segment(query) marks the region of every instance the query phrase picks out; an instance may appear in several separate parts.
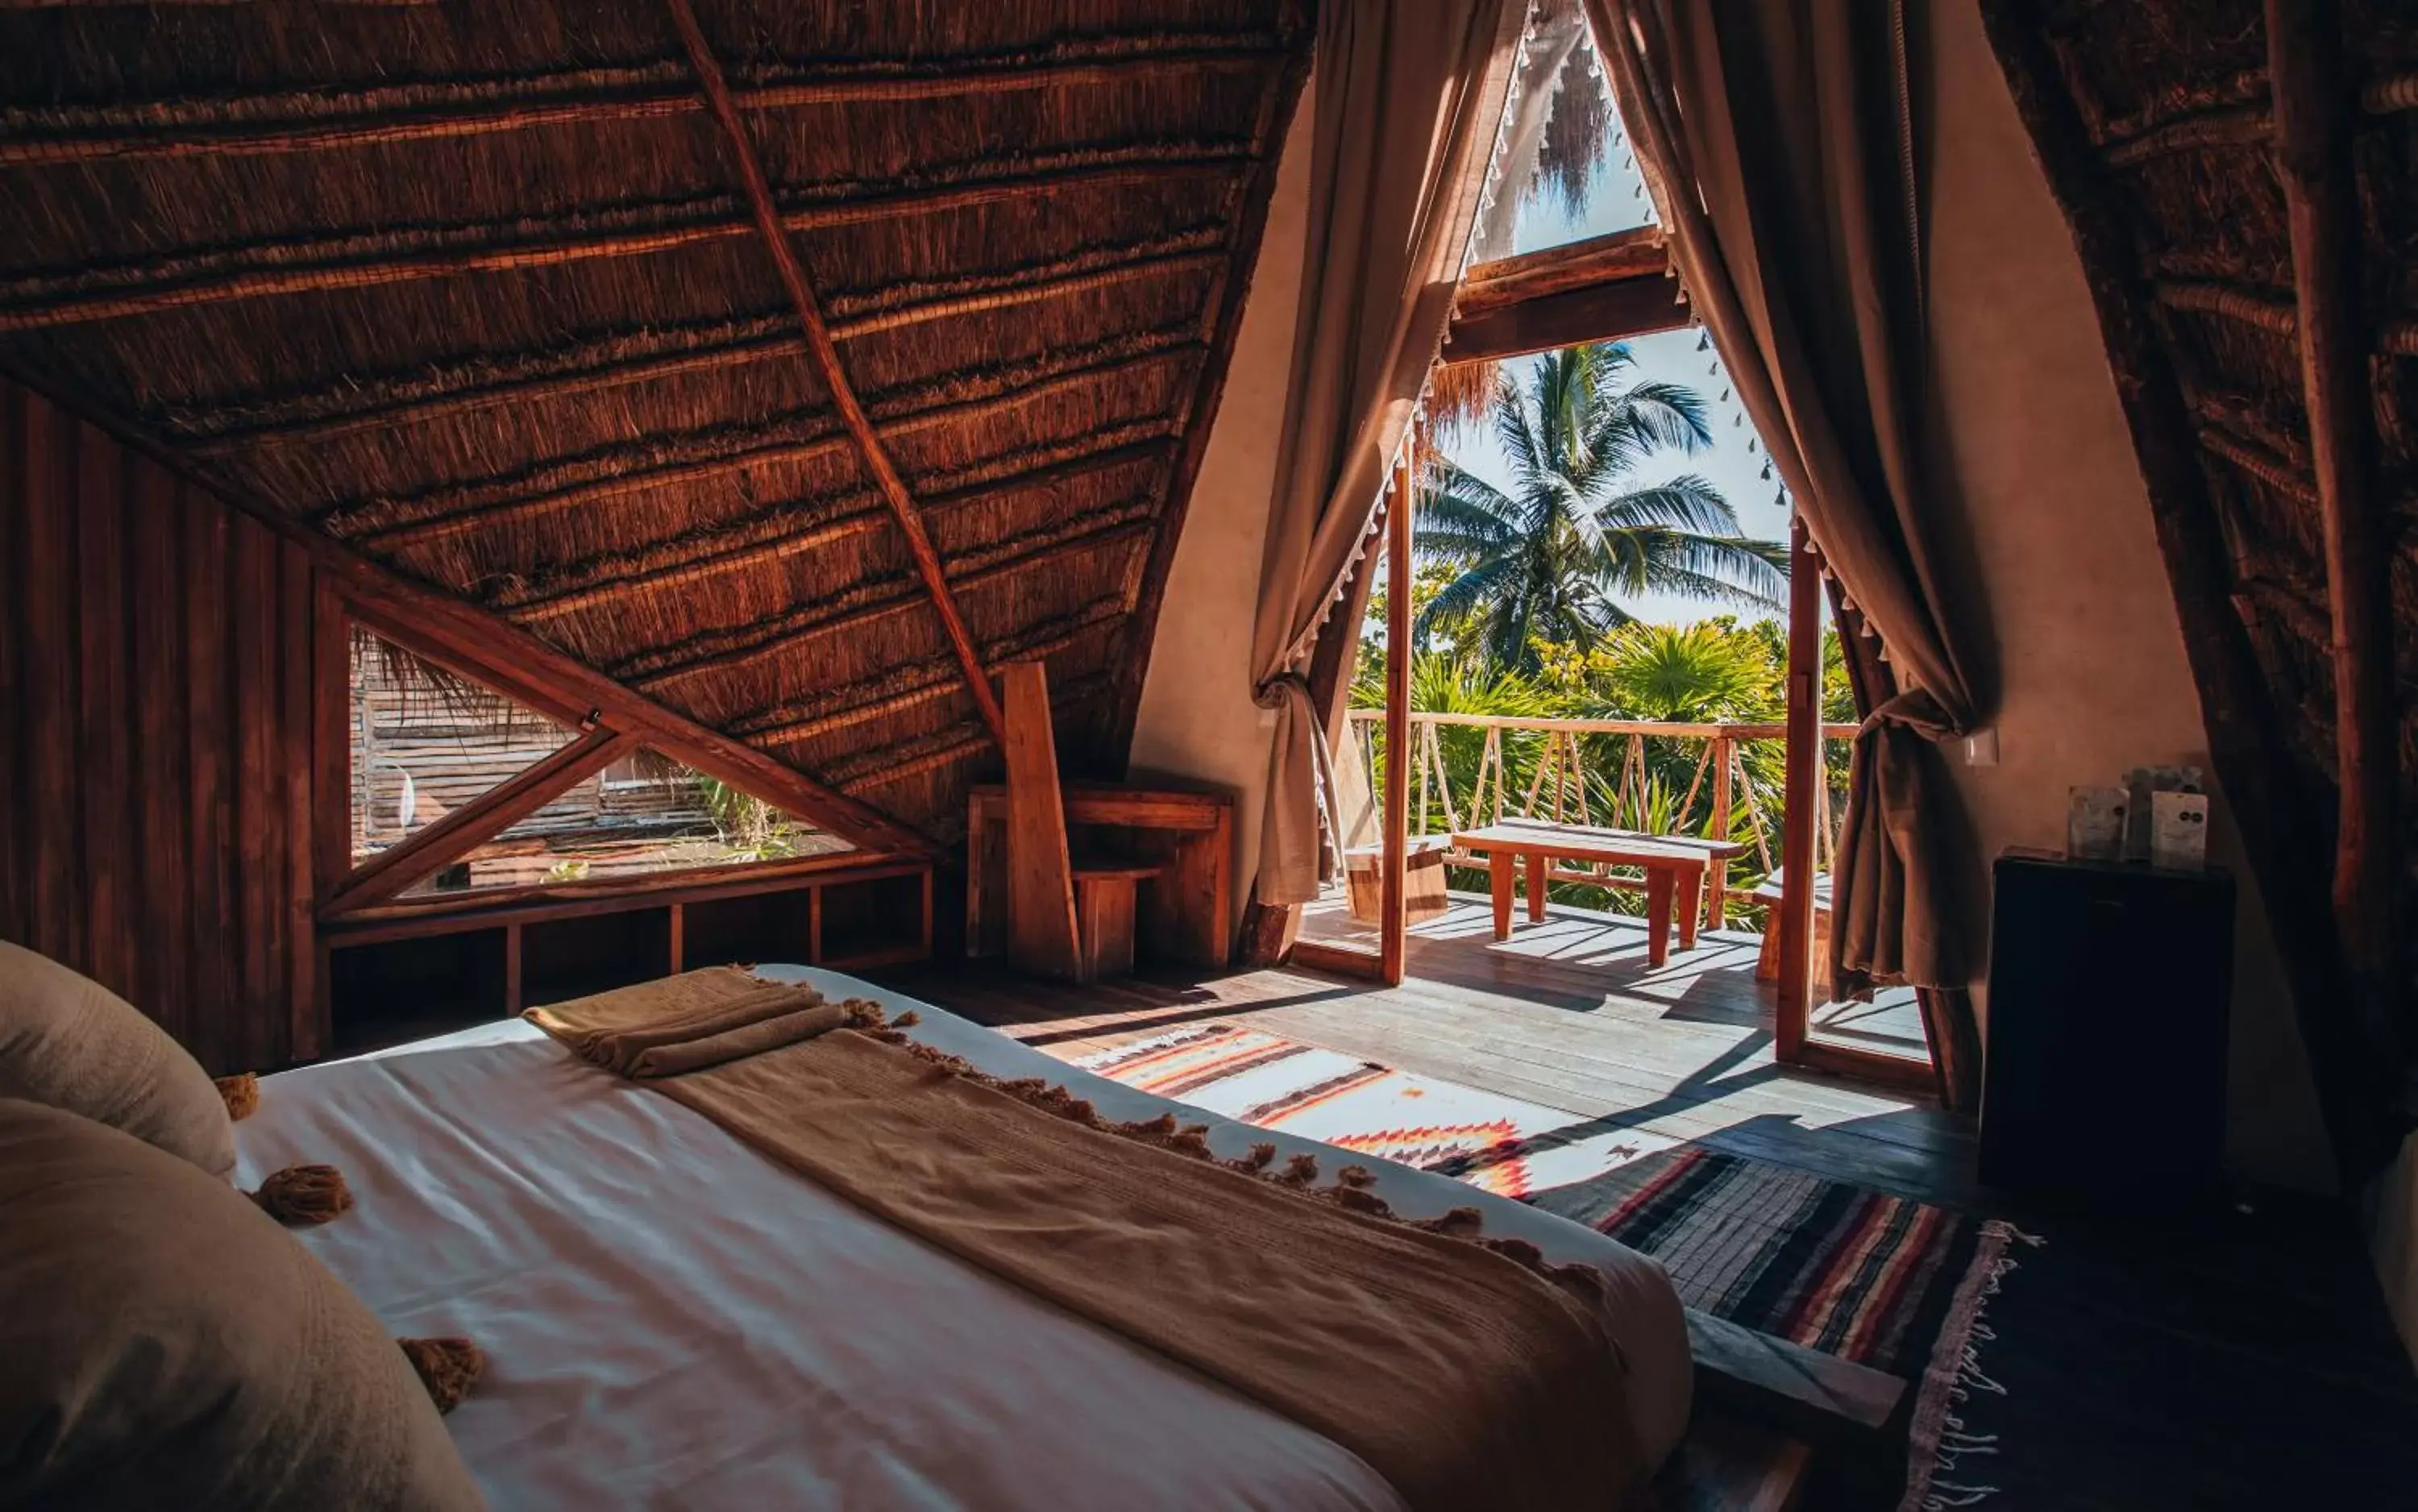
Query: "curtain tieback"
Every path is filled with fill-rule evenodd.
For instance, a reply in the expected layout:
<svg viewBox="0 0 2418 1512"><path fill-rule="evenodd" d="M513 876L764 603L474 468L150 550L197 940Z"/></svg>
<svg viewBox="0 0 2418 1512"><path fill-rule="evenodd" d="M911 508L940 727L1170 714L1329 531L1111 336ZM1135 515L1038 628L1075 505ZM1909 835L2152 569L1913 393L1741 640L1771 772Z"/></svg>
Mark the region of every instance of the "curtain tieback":
<svg viewBox="0 0 2418 1512"><path fill-rule="evenodd" d="M1956 738L1967 732L1966 723L1951 717L1925 689L1910 688L1894 695L1875 708L1858 725L1857 739L1891 726L1905 728L1936 742Z"/></svg>
<svg viewBox="0 0 2418 1512"><path fill-rule="evenodd" d="M1340 871L1340 826L1338 815L1332 754L1322 720L1317 717L1306 674L1289 671L1263 680L1255 686L1253 699L1256 708L1282 710L1290 706L1295 718L1308 732L1313 769L1313 805L1319 830L1319 880L1329 881Z"/></svg>

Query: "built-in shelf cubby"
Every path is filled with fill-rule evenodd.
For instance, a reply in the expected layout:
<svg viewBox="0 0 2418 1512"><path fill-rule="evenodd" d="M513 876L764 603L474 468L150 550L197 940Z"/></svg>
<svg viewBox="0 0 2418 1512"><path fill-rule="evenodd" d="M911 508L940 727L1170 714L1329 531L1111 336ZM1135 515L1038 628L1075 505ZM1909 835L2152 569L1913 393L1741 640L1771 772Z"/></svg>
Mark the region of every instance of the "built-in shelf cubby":
<svg viewBox="0 0 2418 1512"><path fill-rule="evenodd" d="M925 958L932 947L932 875L922 862L826 863L807 866L770 867L616 891L548 892L489 904L403 904L323 924L320 936L335 1052L355 1053L509 1016L524 1009L711 965L795 963L854 970Z"/></svg>

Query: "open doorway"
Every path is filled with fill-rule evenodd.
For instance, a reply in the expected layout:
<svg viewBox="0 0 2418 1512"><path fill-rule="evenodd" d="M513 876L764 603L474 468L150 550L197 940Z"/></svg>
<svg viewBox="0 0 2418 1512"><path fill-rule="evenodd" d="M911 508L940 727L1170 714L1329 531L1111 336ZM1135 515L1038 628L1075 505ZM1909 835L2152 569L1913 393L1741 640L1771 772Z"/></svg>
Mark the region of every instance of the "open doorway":
<svg viewBox="0 0 2418 1512"><path fill-rule="evenodd" d="M1553 101L1540 127L1505 133L1508 145L1424 411L1382 503L1370 551L1344 593L1342 651L1324 644L1314 674L1339 692L1331 743L1340 872L1328 894L1305 911L1296 958L1380 979L1525 981L1543 996L1584 1000L1590 971L1674 1021L1722 1019L1758 1026L1747 1058L1808 1063L1921 1088L1933 1077L1912 992L1849 1003L1823 1002L1829 868L1843 823L1856 706L1815 556L1706 333L1691 324L1612 103L1582 34L1566 48L1538 48L1515 100L1542 89Z"/></svg>

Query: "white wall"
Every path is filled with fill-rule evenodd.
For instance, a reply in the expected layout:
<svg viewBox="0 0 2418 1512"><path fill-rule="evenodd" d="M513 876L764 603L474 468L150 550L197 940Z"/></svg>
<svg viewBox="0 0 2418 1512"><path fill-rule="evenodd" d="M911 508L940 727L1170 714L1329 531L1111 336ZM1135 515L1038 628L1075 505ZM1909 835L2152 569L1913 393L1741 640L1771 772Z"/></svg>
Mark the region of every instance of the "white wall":
<svg viewBox="0 0 2418 1512"><path fill-rule="evenodd" d="M2113 781L2137 764L2206 763L2206 730L2146 496L2080 265L1982 29L1974 0L1939 0L1930 7L1936 139L1927 145L1931 225L1930 304L1941 482L1961 503L1980 583L1962 606L1997 660L1999 766L1952 770L1982 860L2010 846L2062 847L2067 787ZM2324 1190L2332 1169L2301 1043L2237 836L2221 828L2211 844L2242 884L2233 1011L2228 1155L2240 1172L2262 1183Z"/></svg>
<svg viewBox="0 0 2418 1512"><path fill-rule="evenodd" d="M1263 544L1293 350L1306 236L1314 78L1304 93L1285 143L1257 264L1220 405L1170 573L1140 708L1131 758L1134 771L1177 774L1231 787L1236 796L1235 899L1247 898L1256 874L1272 726L1252 703L1249 656Z"/></svg>

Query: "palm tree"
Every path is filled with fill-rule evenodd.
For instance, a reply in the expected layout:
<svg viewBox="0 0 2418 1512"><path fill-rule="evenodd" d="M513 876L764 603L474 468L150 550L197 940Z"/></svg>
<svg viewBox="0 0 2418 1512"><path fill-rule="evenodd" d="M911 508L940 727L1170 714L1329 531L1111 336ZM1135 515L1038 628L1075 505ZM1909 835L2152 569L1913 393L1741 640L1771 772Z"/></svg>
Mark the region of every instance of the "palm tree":
<svg viewBox="0 0 2418 1512"><path fill-rule="evenodd" d="M1490 662L1500 668L1535 669L1538 638L1585 648L1632 617L1619 600L1653 591L1768 610L1781 607L1785 581L1786 547L1742 537L1735 511L1708 481L1690 473L1651 487L1623 489L1623 482L1645 459L1669 447L1693 453L1712 444L1702 400L1686 386L1624 377L1635 364L1626 344L1599 344L1560 349L1539 359L1524 388L1507 377L1498 382L1491 414L1497 439L1511 466L1512 493L1505 494L1441 454L1431 459L1416 504L1417 553L1456 569L1453 577L1419 616L1420 638L1448 625L1473 631Z"/></svg>

